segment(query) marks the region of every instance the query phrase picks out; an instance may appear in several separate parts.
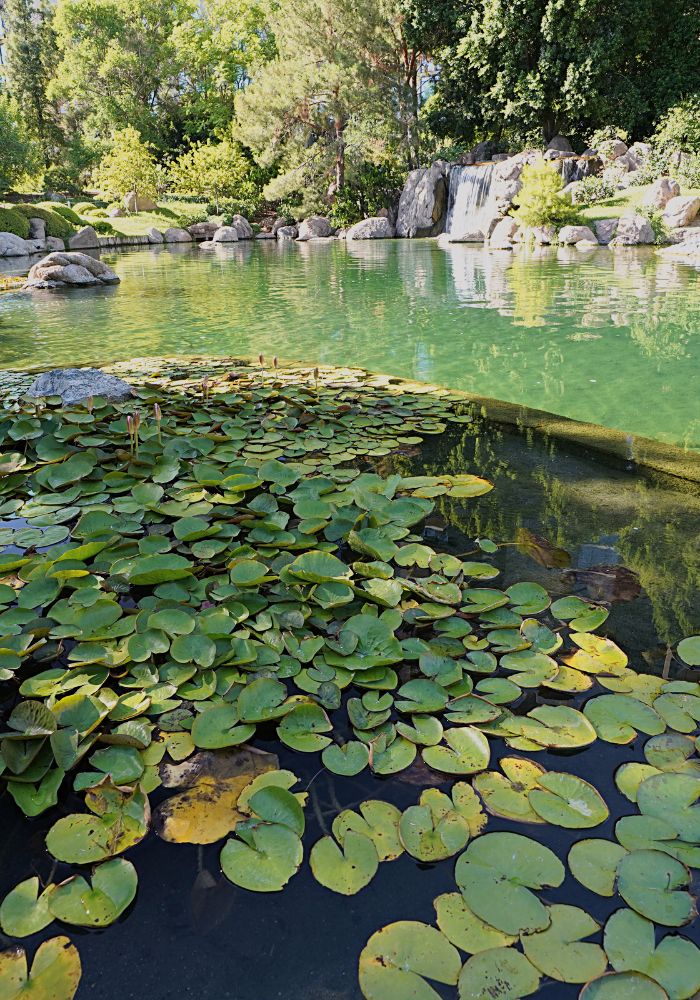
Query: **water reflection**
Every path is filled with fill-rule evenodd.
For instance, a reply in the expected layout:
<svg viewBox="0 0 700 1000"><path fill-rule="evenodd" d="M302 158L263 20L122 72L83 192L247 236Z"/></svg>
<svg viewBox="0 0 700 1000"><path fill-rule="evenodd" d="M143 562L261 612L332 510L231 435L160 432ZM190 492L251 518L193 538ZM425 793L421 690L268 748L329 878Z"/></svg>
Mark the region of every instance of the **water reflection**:
<svg viewBox="0 0 700 1000"><path fill-rule="evenodd" d="M152 354L275 354L308 362L357 365L528 405L637 434L700 448L700 417L696 403L700 381L700 275L689 266L657 257L652 249L596 250L584 255L573 247L491 252L475 245L451 244L445 249L433 241L397 241L282 243L236 243L205 252L185 244L104 255L123 279L118 289L94 289L42 296L6 295L0 301L0 364L15 366L102 362ZM20 263L3 260L3 269L18 272Z"/></svg>

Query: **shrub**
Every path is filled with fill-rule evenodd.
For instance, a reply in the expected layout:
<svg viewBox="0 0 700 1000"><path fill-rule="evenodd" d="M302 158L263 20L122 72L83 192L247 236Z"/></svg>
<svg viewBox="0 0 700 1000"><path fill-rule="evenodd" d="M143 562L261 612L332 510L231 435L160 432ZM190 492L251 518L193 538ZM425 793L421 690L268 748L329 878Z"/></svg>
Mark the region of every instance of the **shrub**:
<svg viewBox="0 0 700 1000"><path fill-rule="evenodd" d="M185 229L189 226L198 223L209 221L209 213L203 208L199 210L185 210L176 217L176 225L181 228Z"/></svg>
<svg viewBox="0 0 700 1000"><path fill-rule="evenodd" d="M670 151L678 150L693 153L700 153L700 95L695 95L670 108L660 119L653 139L654 144L663 149Z"/></svg>
<svg viewBox="0 0 700 1000"><path fill-rule="evenodd" d="M89 210L82 213L83 216L89 216L91 220L97 218L108 218L108 213L106 208L94 207Z"/></svg>
<svg viewBox="0 0 700 1000"><path fill-rule="evenodd" d="M376 165L371 163L365 163L342 189L336 192L330 216L336 226L345 227L367 216L374 216L382 208L388 208L397 203L405 180L405 172L393 164Z"/></svg>
<svg viewBox="0 0 700 1000"><path fill-rule="evenodd" d="M85 213L93 210L97 208L96 204L89 202L76 202L73 206L73 211L79 215L83 215Z"/></svg>
<svg viewBox="0 0 700 1000"><path fill-rule="evenodd" d="M47 236L56 237L66 239L75 233L75 226L73 225L61 215L52 209L43 208L38 205L30 204L17 204L14 209L28 219L35 218L41 219L45 222Z"/></svg>
<svg viewBox="0 0 700 1000"><path fill-rule="evenodd" d="M600 202L612 197L616 194L616 185L609 180L596 176L589 176L582 179L579 183L577 196L577 200L588 204L592 204Z"/></svg>
<svg viewBox="0 0 700 1000"><path fill-rule="evenodd" d="M38 206L53 211L60 215L69 222L75 225L81 225L82 221L77 212L76 212L68 206L60 203L48 202L41 202Z"/></svg>
<svg viewBox="0 0 700 1000"><path fill-rule="evenodd" d="M25 239L29 236L29 220L13 208L5 206L0 208L0 232L8 232Z"/></svg>
<svg viewBox="0 0 700 1000"><path fill-rule="evenodd" d="M580 220L579 213L566 196L562 196L563 179L553 166L541 157L534 162L525 165L522 174L522 187L514 202L518 207L513 214L520 225L527 227L550 225L557 227L578 224Z"/></svg>
<svg viewBox="0 0 700 1000"><path fill-rule="evenodd" d="M628 141L629 137L628 133L623 129L612 126L606 126L595 131L589 138L589 148L595 149L604 156L610 157L613 145L616 140Z"/></svg>
<svg viewBox="0 0 700 1000"><path fill-rule="evenodd" d="M700 188L700 154L696 153L684 153L677 169L680 178L689 188Z"/></svg>
<svg viewBox="0 0 700 1000"><path fill-rule="evenodd" d="M88 223L95 231L97 233L101 235L118 235L112 224L107 219L90 217Z"/></svg>

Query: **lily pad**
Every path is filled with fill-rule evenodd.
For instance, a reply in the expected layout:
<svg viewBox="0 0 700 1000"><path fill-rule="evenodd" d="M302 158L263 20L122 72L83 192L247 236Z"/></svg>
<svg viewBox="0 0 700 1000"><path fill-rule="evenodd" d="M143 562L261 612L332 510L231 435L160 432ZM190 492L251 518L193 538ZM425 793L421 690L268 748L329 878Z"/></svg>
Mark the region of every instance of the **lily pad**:
<svg viewBox="0 0 700 1000"><path fill-rule="evenodd" d="M525 954L532 964L543 974L561 982L574 983L584 983L603 974L607 966L606 954L599 945L583 941L600 930L599 924L582 909L569 905L555 904L549 907L550 925L544 930L531 934L522 934L521 941Z"/></svg>
<svg viewBox="0 0 700 1000"><path fill-rule="evenodd" d="M605 821L609 814L607 805L596 789L590 784L577 776L563 772L546 772L537 781L537 787L529 791L529 802L535 812L547 822L564 827L578 829L596 826Z"/></svg>
<svg viewBox="0 0 700 1000"><path fill-rule="evenodd" d="M438 927L451 943L463 951L473 954L490 949L504 947L514 944L518 939L516 935L509 935L487 924L469 909L460 893L453 892L439 896L434 901Z"/></svg>
<svg viewBox="0 0 700 1000"><path fill-rule="evenodd" d="M228 879L240 887L257 892L280 892L298 870L303 858L303 848L299 836L286 826L274 824L254 826L250 834L250 844L238 839L229 839L222 849L220 857L221 868Z"/></svg>
<svg viewBox="0 0 700 1000"><path fill-rule="evenodd" d="M63 936L52 938L39 944L29 971L26 953L21 947L0 953L0 997L4 1000L73 1000L81 978L81 965L78 951L68 938Z"/></svg>
<svg viewBox="0 0 700 1000"><path fill-rule="evenodd" d="M624 846L603 839L586 839L575 842L572 846L568 858L569 867L574 877L587 888L600 895L610 897L614 894L618 867L621 860L628 853Z"/></svg>
<svg viewBox="0 0 700 1000"><path fill-rule="evenodd" d="M359 977L360 987L366 1000L439 1000L439 995L426 979L442 984L456 985L460 973L461 960L458 952L442 933L431 926L415 921L401 921L388 925L372 935L359 958Z"/></svg>
<svg viewBox="0 0 700 1000"><path fill-rule="evenodd" d="M349 810L344 810L334 819L332 827L333 834L342 846L348 830L360 833L372 840L380 862L394 860L402 854L404 849L399 836L399 823L402 814L396 806L379 800L366 800L359 805L359 813Z"/></svg>
<svg viewBox="0 0 700 1000"><path fill-rule="evenodd" d="M690 941L678 935L667 935L656 947L654 927L652 923L631 910L621 909L612 914L605 926L604 945L610 964L617 972L630 971L639 972L658 982L666 991L671 1000L685 1000L694 996L700 989L700 950Z"/></svg>
<svg viewBox="0 0 700 1000"><path fill-rule="evenodd" d="M93 872L91 885L79 874L56 886L49 897L49 910L54 917L70 924L92 927L104 927L114 922L134 900L137 887L137 874L132 864L124 859L113 859L98 866Z"/></svg>
<svg viewBox="0 0 700 1000"><path fill-rule="evenodd" d="M476 773L488 767L490 756L490 749L488 740L480 730L471 726L447 729L444 734L445 747L441 745L425 747L422 751L423 760L430 768L450 774L467 774Z"/></svg>
<svg viewBox="0 0 700 1000"><path fill-rule="evenodd" d="M663 852L651 850L638 850L630 853L621 860L618 869L618 891L628 905L642 915L653 921L664 925L677 927L689 922L696 914L694 899L686 890L690 880L689 872L683 864Z"/></svg>
<svg viewBox="0 0 700 1000"><path fill-rule="evenodd" d="M510 947L503 947L482 951L467 960L459 976L458 989L460 1000L519 1000L532 994L538 990L541 976L525 955Z"/></svg>
<svg viewBox="0 0 700 1000"><path fill-rule="evenodd" d="M313 874L319 883L337 893L344 895L354 895L371 882L378 868L379 858L373 840L369 837L350 829L343 834L342 848L331 836L326 836L316 843L311 850L309 860Z"/></svg>
<svg viewBox="0 0 700 1000"><path fill-rule="evenodd" d="M531 806L528 796L530 791L535 788L540 777L545 774L545 769L535 762L524 758L514 757L503 757L499 762L504 774L490 771L477 775L473 780L474 787L481 797L488 812L493 815L522 822L533 823L545 822Z"/></svg>
<svg viewBox="0 0 700 1000"><path fill-rule="evenodd" d="M25 937L43 930L53 919L48 903L54 886L50 884L39 894L39 879L34 876L20 883L5 896L0 907L0 926L5 934L12 937Z"/></svg>

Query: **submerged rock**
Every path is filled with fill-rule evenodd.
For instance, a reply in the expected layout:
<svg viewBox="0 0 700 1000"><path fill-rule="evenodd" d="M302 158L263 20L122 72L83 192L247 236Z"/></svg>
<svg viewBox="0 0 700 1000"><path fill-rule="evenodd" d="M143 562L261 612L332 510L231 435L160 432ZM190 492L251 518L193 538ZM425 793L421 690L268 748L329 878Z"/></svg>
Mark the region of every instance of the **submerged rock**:
<svg viewBox="0 0 700 1000"><path fill-rule="evenodd" d="M362 240L392 238L395 234L394 228L387 217L371 217L362 220L348 228L345 235L346 240Z"/></svg>
<svg viewBox="0 0 700 1000"><path fill-rule="evenodd" d="M277 240L296 240L298 233L298 229L296 225L284 225L277 228L276 233Z"/></svg>
<svg viewBox="0 0 700 1000"><path fill-rule="evenodd" d="M131 386L124 380L95 368L78 369L74 368L56 369L40 374L28 389L26 395L33 397L60 396L64 404L71 405L92 397L98 396L111 401L122 401L130 398L133 394Z"/></svg>
<svg viewBox="0 0 700 1000"><path fill-rule="evenodd" d="M30 269L24 289L51 289L67 287L83 287L104 284L117 284L121 279L103 262L86 254L75 252L52 252L37 263Z"/></svg>

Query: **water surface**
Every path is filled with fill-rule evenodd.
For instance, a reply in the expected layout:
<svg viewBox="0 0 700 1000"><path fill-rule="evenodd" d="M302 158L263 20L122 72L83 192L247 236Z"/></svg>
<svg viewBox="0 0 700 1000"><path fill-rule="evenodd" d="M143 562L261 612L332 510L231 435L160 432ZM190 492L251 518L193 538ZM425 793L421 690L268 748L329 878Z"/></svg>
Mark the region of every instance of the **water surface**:
<svg viewBox="0 0 700 1000"><path fill-rule="evenodd" d="M102 363L139 356L176 354L271 355L313 363L360 366L518 403L691 448L700 448L700 272L687 265L668 261L648 249L597 250L585 253L565 248L513 253L456 244L444 249L434 241L387 241L370 243L238 244L209 253L191 246L104 253L123 281L120 287L1 297L0 306L0 367L15 367ZM5 261L3 267L19 272L20 265Z"/></svg>

